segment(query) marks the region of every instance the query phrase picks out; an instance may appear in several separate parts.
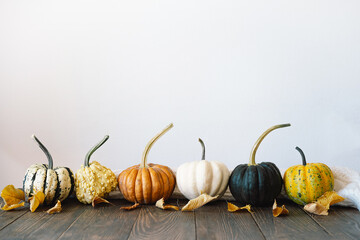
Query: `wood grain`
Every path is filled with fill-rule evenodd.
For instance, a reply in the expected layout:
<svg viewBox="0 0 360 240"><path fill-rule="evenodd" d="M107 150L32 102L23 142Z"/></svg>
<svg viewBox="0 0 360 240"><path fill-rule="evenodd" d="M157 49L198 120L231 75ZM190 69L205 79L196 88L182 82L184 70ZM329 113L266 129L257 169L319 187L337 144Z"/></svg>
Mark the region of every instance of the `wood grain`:
<svg viewBox="0 0 360 240"><path fill-rule="evenodd" d="M68 199L70 200L66 200L62 203L63 211L59 214L48 215L45 211L52 206L41 206L33 213L30 212L28 204L26 205L25 214L19 218L9 226L0 231L0 238L9 239L57 239L69 226L73 222L77 216L81 214L85 209L82 208L81 204L76 201Z"/></svg>
<svg viewBox="0 0 360 240"><path fill-rule="evenodd" d="M94 208L89 205L83 205L73 198L63 202L63 212L54 215L50 215L44 212L49 206L40 206L35 213L30 213L28 204L21 209L12 211L0 211L0 239L129 239L252 239L360 239L360 212L354 208L332 207L328 216L319 216L306 213L302 208L290 201L278 200L278 205L285 204L290 212L288 216L273 217L271 207L263 208L252 208L255 212L251 214L246 211L237 213L227 213L227 203L223 201L212 202L192 212L185 212L159 209L152 205L144 205L132 211L119 210L119 206L128 206L132 204L124 200L110 200L115 205L100 204ZM183 200L171 200L169 204L184 206L187 201Z"/></svg>
<svg viewBox="0 0 360 240"><path fill-rule="evenodd" d="M197 238L200 239L264 239L264 238L256 223L249 212L245 209L243 212L239 212L231 213L227 211L227 203L223 201L218 201L214 202L210 202L205 206L195 210L196 222Z"/></svg>
<svg viewBox="0 0 360 240"><path fill-rule="evenodd" d="M119 210L120 206L129 205L131 204L124 200L109 200L115 205L100 204L94 208L90 205L82 206L85 210L58 239L127 239L135 221L139 215L140 209L129 211Z"/></svg>
<svg viewBox="0 0 360 240"><path fill-rule="evenodd" d="M309 213L305 211L312 218L335 238L344 240L348 239L352 239L356 240L360 239L360 212L353 209L354 208L335 207L331 207L329 211L329 216L320 216Z"/></svg>
<svg viewBox="0 0 360 240"><path fill-rule="evenodd" d="M140 214L131 232L129 239L186 239L188 240L195 239L195 221L193 212L185 212L170 210L164 210L157 208L153 205L142 205L141 207ZM186 202L182 200L178 202L180 206L184 206ZM173 200L166 204L172 204L176 206L177 202Z"/></svg>
<svg viewBox="0 0 360 240"><path fill-rule="evenodd" d="M271 207L253 207L254 212L252 215L261 231L266 239L306 239L310 237L313 239L327 239L332 236L325 230L309 216L306 213L305 215L303 210L294 203L290 201L284 200L278 200L278 206L284 204L289 211L289 215L284 215L277 217L273 217Z"/></svg>
<svg viewBox="0 0 360 240"><path fill-rule="evenodd" d="M24 206L24 207L19 208L9 211L4 211L0 210L0 231L7 226L12 223L17 219L19 218L28 212L29 210L28 206ZM1 208L4 204L4 202L1 197L0 200L0 204ZM1 234L0 237L1 239Z"/></svg>

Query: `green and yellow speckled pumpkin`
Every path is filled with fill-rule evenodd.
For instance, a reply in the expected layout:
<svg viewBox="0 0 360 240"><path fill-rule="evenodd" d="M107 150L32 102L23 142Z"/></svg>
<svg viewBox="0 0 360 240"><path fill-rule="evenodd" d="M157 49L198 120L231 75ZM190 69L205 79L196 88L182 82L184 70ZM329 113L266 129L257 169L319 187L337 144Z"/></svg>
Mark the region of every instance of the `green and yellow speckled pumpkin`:
<svg viewBox="0 0 360 240"><path fill-rule="evenodd" d="M332 172L330 168L326 165L322 163L306 163L305 155L302 150L298 147L295 148L301 153L302 159L303 164L290 167L291 168L287 169L284 175L284 183L286 192L290 199L296 203L300 205L305 205L316 200L326 192L328 191L332 191L334 186L334 180Z"/></svg>

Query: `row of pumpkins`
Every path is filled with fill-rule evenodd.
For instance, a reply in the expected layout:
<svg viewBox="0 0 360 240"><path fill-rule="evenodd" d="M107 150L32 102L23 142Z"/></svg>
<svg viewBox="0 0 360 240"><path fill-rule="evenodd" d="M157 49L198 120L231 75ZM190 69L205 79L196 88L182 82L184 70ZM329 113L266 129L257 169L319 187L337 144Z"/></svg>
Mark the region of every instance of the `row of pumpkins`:
<svg viewBox="0 0 360 240"><path fill-rule="evenodd" d="M27 198L31 197L36 191L42 191L45 195L45 204L53 204L58 200L63 201L75 191L77 199L84 204L90 204L95 197L104 198L118 186L125 199L131 202L143 204L151 204L162 198L167 199L171 196L176 184L183 195L190 200L204 193L213 196L221 197L229 186L231 193L237 201L255 206L263 206L272 204L281 191L283 182L288 195L295 203L304 205L314 201L324 193L333 189L334 183L332 172L324 163L307 163L304 154L300 148L296 147L302 157L302 165L293 166L286 171L283 179L279 170L273 162L264 162L256 164L255 155L258 148L263 139L272 131L276 129L290 126L290 124L277 125L270 128L263 133L256 142L251 152L249 164L239 164L231 173L225 165L221 162L205 160L205 144L199 139L203 149L201 161L183 163L177 170L176 176L169 167L157 164L147 163L147 156L154 143L172 127L172 123L147 143L140 164L128 168L120 173L117 179L114 173L108 168L95 161L90 164L90 156L109 139L108 135L87 153L83 166L76 172L75 177L70 169L66 167L54 167L51 155L42 143L34 135L33 137L48 158L48 164L36 164L27 169L23 184L24 193Z"/></svg>

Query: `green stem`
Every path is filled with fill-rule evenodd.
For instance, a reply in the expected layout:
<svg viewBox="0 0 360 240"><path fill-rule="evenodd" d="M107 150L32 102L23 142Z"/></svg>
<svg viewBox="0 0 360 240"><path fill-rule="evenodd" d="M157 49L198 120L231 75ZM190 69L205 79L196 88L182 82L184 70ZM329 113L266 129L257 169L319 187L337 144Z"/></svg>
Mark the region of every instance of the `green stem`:
<svg viewBox="0 0 360 240"><path fill-rule="evenodd" d="M43 152L44 152L48 159L48 167L49 169L53 169L53 160L51 155L44 145L39 141L35 135L32 135L32 138L36 141Z"/></svg>
<svg viewBox="0 0 360 240"><path fill-rule="evenodd" d="M260 144L265 137L272 131L279 128L287 127L292 126L289 123L287 124L276 125L272 127L271 127L264 132L258 139L254 145L250 155L250 160L248 165L256 165L255 160L255 158L256 152Z"/></svg>
<svg viewBox="0 0 360 240"><path fill-rule="evenodd" d="M203 140L199 138L199 141L201 145L203 150L202 153L202 160L205 160L205 145L203 141L201 141Z"/></svg>
<svg viewBox="0 0 360 240"><path fill-rule="evenodd" d="M153 138L150 140L146 146L142 156L142 160L140 166L140 168L148 168L147 161L147 156L151 148L156 141L169 130L173 127L173 125L172 123L170 124L158 134Z"/></svg>
<svg viewBox="0 0 360 240"><path fill-rule="evenodd" d="M298 147L294 148L298 151L299 151L300 154L302 158L302 163L305 167L307 163L306 164L306 160L304 152Z"/></svg>
<svg viewBox="0 0 360 240"><path fill-rule="evenodd" d="M109 137L107 134L99 143L89 150L89 151L86 155L84 163L84 167L89 167L89 163L91 155L106 142L109 138Z"/></svg>

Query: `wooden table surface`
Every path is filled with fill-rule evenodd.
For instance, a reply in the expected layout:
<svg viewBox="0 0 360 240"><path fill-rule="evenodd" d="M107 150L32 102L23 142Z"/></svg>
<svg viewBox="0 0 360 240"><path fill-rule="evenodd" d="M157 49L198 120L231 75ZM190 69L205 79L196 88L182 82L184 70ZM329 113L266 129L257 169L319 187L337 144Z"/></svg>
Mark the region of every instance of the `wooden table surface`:
<svg viewBox="0 0 360 240"><path fill-rule="evenodd" d="M119 210L119 206L128 206L132 204L124 200L111 200L114 206L102 204L95 207L81 204L75 199L68 199L62 203L63 211L58 214L50 215L44 212L49 207L39 207L35 213L31 213L28 206L12 211L0 211L0 239L360 239L360 211L350 208L332 207L328 216L318 216L306 213L302 208L287 200L278 200L278 205L285 204L290 213L288 216L273 217L271 207L253 208L254 213L244 212L231 213L227 211L227 203L223 201L213 202L192 212L185 212L159 209L152 205L148 206L144 205L132 211ZM180 207L185 206L186 200L170 200L171 203Z"/></svg>

